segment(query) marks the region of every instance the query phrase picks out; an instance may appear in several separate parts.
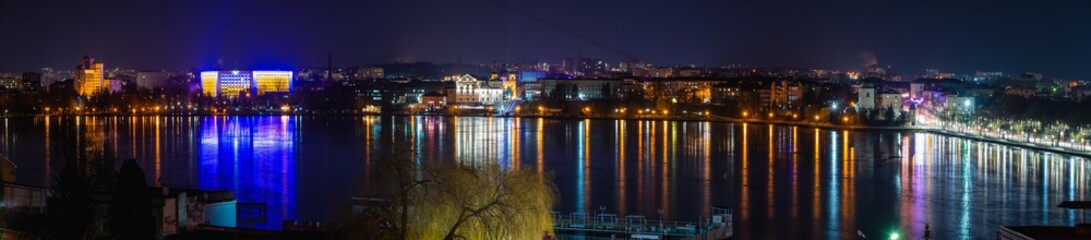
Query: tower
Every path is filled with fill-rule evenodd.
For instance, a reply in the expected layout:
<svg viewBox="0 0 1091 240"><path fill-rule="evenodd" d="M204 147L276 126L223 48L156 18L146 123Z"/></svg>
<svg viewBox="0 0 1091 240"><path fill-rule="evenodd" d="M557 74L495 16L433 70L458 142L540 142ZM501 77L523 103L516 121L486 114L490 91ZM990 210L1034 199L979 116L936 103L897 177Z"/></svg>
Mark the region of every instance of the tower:
<svg viewBox="0 0 1091 240"><path fill-rule="evenodd" d="M875 89L871 83L864 83L861 87L858 93L858 97L857 108L860 109L871 109L875 107Z"/></svg>
<svg viewBox="0 0 1091 240"><path fill-rule="evenodd" d="M332 66L332 51L328 51L327 60L327 73L326 80L331 81L333 80L332 75L333 71Z"/></svg>

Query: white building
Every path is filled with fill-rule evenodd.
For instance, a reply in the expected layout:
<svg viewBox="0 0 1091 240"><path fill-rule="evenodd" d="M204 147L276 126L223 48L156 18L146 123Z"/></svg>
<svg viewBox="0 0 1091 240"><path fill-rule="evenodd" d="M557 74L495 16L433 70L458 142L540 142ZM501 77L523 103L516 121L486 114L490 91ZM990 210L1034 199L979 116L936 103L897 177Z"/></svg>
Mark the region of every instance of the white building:
<svg viewBox="0 0 1091 240"><path fill-rule="evenodd" d="M893 90L888 89L883 91L879 94L880 96L880 109L892 108L896 110L900 110L902 105L904 101L902 94L898 92Z"/></svg>
<svg viewBox="0 0 1091 240"><path fill-rule="evenodd" d="M869 83L864 83L859 90L858 95L857 108L862 110L865 109L870 109L875 108L876 98L875 93L875 88Z"/></svg>
<svg viewBox="0 0 1091 240"><path fill-rule="evenodd" d="M523 85L524 89L524 92L523 97L528 100L534 100L539 99L542 95L542 84L540 83L527 83Z"/></svg>
<svg viewBox="0 0 1091 240"><path fill-rule="evenodd" d="M476 104L478 101L476 92L480 85L479 81L475 78L469 75L455 76L453 80L456 82L455 103L460 104Z"/></svg>
<svg viewBox="0 0 1091 240"><path fill-rule="evenodd" d="M464 105L490 105L498 102L504 100L504 86L502 82L491 83L487 81L481 81L469 75L456 76L453 80L456 82L455 96L454 103Z"/></svg>
<svg viewBox="0 0 1091 240"><path fill-rule="evenodd" d="M924 85L923 83L915 82L911 82L910 85L910 98L923 98L924 96Z"/></svg>
<svg viewBox="0 0 1091 240"><path fill-rule="evenodd" d="M948 110L958 111L973 112L975 105L974 98L970 96L950 95L946 97L945 106Z"/></svg>
<svg viewBox="0 0 1091 240"><path fill-rule="evenodd" d="M503 100L504 96L503 92L503 88L500 88L489 86L486 87L478 88L476 92L478 101L478 104L486 105L490 105L495 104L502 100Z"/></svg>

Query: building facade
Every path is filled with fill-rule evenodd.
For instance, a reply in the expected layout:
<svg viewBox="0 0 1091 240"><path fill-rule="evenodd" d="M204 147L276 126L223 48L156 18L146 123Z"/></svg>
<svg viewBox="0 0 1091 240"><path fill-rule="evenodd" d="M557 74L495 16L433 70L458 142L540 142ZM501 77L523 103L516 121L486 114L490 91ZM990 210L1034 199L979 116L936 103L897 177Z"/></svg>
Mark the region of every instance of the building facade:
<svg viewBox="0 0 1091 240"><path fill-rule="evenodd" d="M261 95L271 93L287 93L291 91L293 75L292 71L242 71L234 70L232 71L205 71L200 73L200 82L203 94L207 96L232 98L252 94Z"/></svg>
<svg viewBox="0 0 1091 240"><path fill-rule="evenodd" d="M136 76L136 83L138 88L149 89L149 90L158 88L163 89L170 87L170 79L175 74L171 72L161 71L155 71L153 72L138 72Z"/></svg>
<svg viewBox="0 0 1091 240"><path fill-rule="evenodd" d="M886 89L880 93L879 104L881 109L892 108L896 110L901 110L901 107L904 101L901 93L890 89Z"/></svg>
<svg viewBox="0 0 1091 240"><path fill-rule="evenodd" d="M575 100L580 101L585 100L618 98L620 92L626 81L619 79L540 79L541 85L541 96L547 96L552 98L556 98L561 96L551 96L558 94L564 95L563 97L569 100Z"/></svg>
<svg viewBox="0 0 1091 240"><path fill-rule="evenodd" d="M95 60L89 56L84 56L76 67L75 74L74 86L78 94L82 96L91 96L103 90L106 84L104 77L104 64L102 63L95 62Z"/></svg>
<svg viewBox="0 0 1091 240"><path fill-rule="evenodd" d="M469 105L492 105L504 100L509 100L513 98L516 91L512 88L516 86L514 81L481 81L474 77L469 75L464 75L460 76L454 76L452 80L455 82L455 99L454 104Z"/></svg>

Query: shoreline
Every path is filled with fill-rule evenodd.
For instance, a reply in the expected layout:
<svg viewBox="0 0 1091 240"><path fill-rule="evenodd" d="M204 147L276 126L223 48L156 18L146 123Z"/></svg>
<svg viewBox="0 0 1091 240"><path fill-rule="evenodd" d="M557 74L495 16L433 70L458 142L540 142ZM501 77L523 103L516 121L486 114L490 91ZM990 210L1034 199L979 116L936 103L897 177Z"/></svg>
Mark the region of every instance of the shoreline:
<svg viewBox="0 0 1091 240"><path fill-rule="evenodd" d="M211 114L185 114L173 115L169 114L123 115L104 114L96 115L46 115L24 116L4 116L3 119L22 118L35 118L56 116L61 117L77 117L84 116L107 117L146 117L150 116L161 117L195 117L218 116L234 117L273 116L403 116L474 117L513 118L569 119L574 120L585 119L608 120L631 120L635 121L646 120L657 121L661 120L668 121L700 121L734 123L768 124L786 126L798 126L837 130L925 132L941 135L963 138L979 141L1043 151L1087 158L1091 158L1091 151L1058 146L1051 146L1019 141L1011 141L1007 139L999 139L966 133L951 131L929 127L915 126L873 126L851 125L839 125L827 123L819 123L803 121L789 121L758 119L743 119L718 116L695 117L615 117L593 116L582 117L574 116L517 115L493 116L482 114L412 114L396 113L362 114L235 114L231 115Z"/></svg>

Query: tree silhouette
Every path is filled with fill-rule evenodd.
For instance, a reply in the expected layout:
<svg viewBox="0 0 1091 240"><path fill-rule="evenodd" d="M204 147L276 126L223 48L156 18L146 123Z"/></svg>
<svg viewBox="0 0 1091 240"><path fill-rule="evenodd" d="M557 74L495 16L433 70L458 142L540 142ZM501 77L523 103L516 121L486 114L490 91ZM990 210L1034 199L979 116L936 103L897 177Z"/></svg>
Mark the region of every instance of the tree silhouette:
<svg viewBox="0 0 1091 240"><path fill-rule="evenodd" d="M86 174L80 170L83 165L70 158L63 167L52 190L52 195L48 200L48 210L51 226L51 235L56 239L82 239L94 219L94 214L90 183Z"/></svg>
<svg viewBox="0 0 1091 240"><path fill-rule="evenodd" d="M139 239L153 239L156 233L155 220L152 214L153 209L144 173L134 159L129 159L124 161L117 175L117 186L112 196L109 212L110 213L109 224L111 232L115 238L120 240Z"/></svg>

